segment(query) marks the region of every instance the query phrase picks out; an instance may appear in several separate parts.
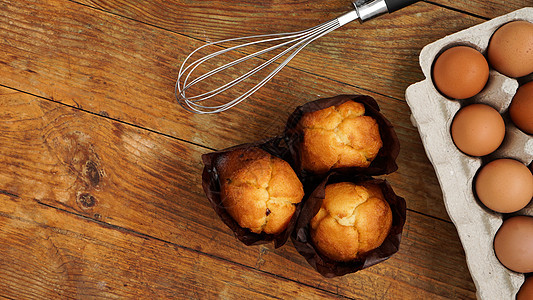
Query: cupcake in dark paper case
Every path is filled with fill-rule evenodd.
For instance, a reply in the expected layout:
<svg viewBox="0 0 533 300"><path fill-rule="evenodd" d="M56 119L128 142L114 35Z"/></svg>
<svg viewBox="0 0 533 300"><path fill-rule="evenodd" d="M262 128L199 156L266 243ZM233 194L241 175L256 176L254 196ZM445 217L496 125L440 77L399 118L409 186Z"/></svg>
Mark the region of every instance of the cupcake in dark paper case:
<svg viewBox="0 0 533 300"><path fill-rule="evenodd" d="M292 168L282 157L288 153L284 148L276 144L280 139L274 139L261 144L245 144L225 150L204 155L203 187L213 208L225 224L233 230L237 238L247 245L266 243L274 240L276 248L285 243L293 227L297 217L300 203L304 195L302 184Z"/></svg>
<svg viewBox="0 0 533 300"><path fill-rule="evenodd" d="M406 205L404 199L396 195L389 184L384 180L364 176L350 175L336 173L328 176L313 192L302 207L297 224L291 237L294 245L299 253L321 274L326 277L340 276L358 271L384 261L398 251L402 232L406 217Z"/></svg>
<svg viewBox="0 0 533 300"><path fill-rule="evenodd" d="M306 104L297 108L289 118L285 130L285 134L292 152L296 170L304 176L325 174L331 170L349 173L355 172L371 175L378 175L392 173L398 168L395 162L399 152L399 142L392 125L379 111L379 107L374 99L369 96L355 95L341 95L336 97L320 99Z"/></svg>
<svg viewBox="0 0 533 300"><path fill-rule="evenodd" d="M330 183L325 188L325 196L318 212L310 221L310 232L312 240L318 251L330 258L337 261L348 261L362 258L370 251L380 246L388 235L392 224L392 212L389 205L385 200L382 192L378 185L366 182L358 184L348 182Z"/></svg>

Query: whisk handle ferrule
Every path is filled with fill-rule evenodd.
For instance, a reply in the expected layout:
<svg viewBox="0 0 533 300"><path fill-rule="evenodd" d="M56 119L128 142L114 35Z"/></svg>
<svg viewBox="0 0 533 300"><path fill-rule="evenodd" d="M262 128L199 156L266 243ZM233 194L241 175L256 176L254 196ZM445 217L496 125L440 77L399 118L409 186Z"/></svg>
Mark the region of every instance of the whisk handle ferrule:
<svg viewBox="0 0 533 300"><path fill-rule="evenodd" d="M359 16L356 10L353 10L349 12L342 15L337 18L337 20L340 26L342 26L352 21L356 20Z"/></svg>
<svg viewBox="0 0 533 300"><path fill-rule="evenodd" d="M358 0L353 2L356 11L359 17L360 21L365 21L372 18L377 16L388 12L387 6L385 0Z"/></svg>

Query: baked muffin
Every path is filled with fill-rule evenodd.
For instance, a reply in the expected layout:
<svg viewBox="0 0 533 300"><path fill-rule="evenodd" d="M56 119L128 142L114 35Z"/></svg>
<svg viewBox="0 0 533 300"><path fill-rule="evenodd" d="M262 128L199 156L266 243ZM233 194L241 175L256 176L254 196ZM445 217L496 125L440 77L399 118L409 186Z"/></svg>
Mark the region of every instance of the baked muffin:
<svg viewBox="0 0 533 300"><path fill-rule="evenodd" d="M382 192L378 185L372 184L357 185L348 181L327 185L325 189L325 198L318 213L310 220L310 231L313 242L320 253L335 261L348 261L361 258L368 252L380 246L388 235L392 224L392 212L389 205L385 200Z"/></svg>
<svg viewBox="0 0 533 300"><path fill-rule="evenodd" d="M276 157L257 147L240 149L229 152L221 157L217 163L217 167L221 189L221 196L222 204L226 210L241 227L246 228L255 233L278 234L285 230L295 211L296 205L302 200L304 193L302 184L292 168L286 161Z"/></svg>
<svg viewBox="0 0 533 300"><path fill-rule="evenodd" d="M382 146L382 142L377 121L369 116L365 116L365 105L350 100L340 105L304 114L299 122L298 127L303 133L303 139L300 149L300 156L303 169L319 174L325 173L332 169L350 167L368 167L377 155Z"/></svg>

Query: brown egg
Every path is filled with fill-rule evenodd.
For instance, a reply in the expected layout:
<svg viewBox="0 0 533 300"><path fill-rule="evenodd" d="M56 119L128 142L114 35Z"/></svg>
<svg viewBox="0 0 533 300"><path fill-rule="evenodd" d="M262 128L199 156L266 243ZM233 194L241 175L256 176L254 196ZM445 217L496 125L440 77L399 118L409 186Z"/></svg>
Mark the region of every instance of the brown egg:
<svg viewBox="0 0 533 300"><path fill-rule="evenodd" d="M494 238L494 248L496 256L503 265L509 269L516 272L523 273L533 272L533 217L525 216L514 216L504 221Z"/></svg>
<svg viewBox="0 0 533 300"><path fill-rule="evenodd" d="M490 154L498 148L504 139L505 133L505 124L500 114L493 108L484 104L473 104L460 109L456 114L452 123L451 130L452 139L457 147L466 154L474 156L482 156Z"/></svg>
<svg viewBox="0 0 533 300"><path fill-rule="evenodd" d="M515 212L525 207L531 200L533 196L533 176L528 167L520 162L513 159L497 159L482 167L477 176L475 182L475 191L480 201L491 210L502 213L510 213Z"/></svg>
<svg viewBox="0 0 533 300"><path fill-rule="evenodd" d="M519 77L527 75L533 71L533 23L525 21L514 21L506 24L497 29L490 40L487 52L488 60L491 66L499 72L510 77Z"/></svg>
<svg viewBox="0 0 533 300"><path fill-rule="evenodd" d="M517 294L516 300L533 300L533 277L530 276L530 277L525 280Z"/></svg>
<svg viewBox="0 0 533 300"><path fill-rule="evenodd" d="M520 129L525 132L529 134L533 134L533 81L520 86L516 93L509 108L510 116L514 124ZM532 53L533 56L533 50Z"/></svg>
<svg viewBox="0 0 533 300"><path fill-rule="evenodd" d="M437 89L447 97L455 99L464 99L469 98L479 93L484 87L487 82L489 75L489 67L487 62L483 55L477 50L467 46L457 46L444 51L437 59L433 67L433 79Z"/></svg>

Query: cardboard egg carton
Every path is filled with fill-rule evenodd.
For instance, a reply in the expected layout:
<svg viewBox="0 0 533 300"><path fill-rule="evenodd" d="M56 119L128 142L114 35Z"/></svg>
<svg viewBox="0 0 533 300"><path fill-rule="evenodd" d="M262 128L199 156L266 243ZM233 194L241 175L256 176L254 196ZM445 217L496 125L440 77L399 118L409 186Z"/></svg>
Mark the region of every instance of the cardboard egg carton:
<svg viewBox="0 0 533 300"><path fill-rule="evenodd" d="M473 190L473 178L484 163L496 158L508 157L517 159L528 165L533 161L533 136L524 133L515 127L507 116L506 112L519 85L516 79L509 78L491 69L488 83L481 93L468 100L450 100L440 94L434 86L431 75L433 62L438 55L448 48L459 45L467 45L475 48L485 55L490 38L495 30L505 23L515 20L526 20L533 23L533 7L527 7L445 37L426 46L422 49L419 59L421 67L426 79L410 86L406 92L406 100L412 112L412 122L418 129L428 157L433 165L441 187L446 208L451 219L456 227L465 252L468 266L477 289L477 298L482 299L514 299L524 280L524 275L509 270L500 264L494 253L493 246L493 238L503 221L503 216L487 209L476 200ZM503 115L506 125L506 136L500 148L487 157L470 157L459 151L453 143L449 130L454 116L460 108L473 103L483 103L492 106ZM533 206L531 203L519 213L533 216Z"/></svg>

